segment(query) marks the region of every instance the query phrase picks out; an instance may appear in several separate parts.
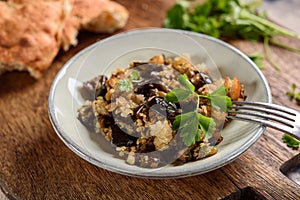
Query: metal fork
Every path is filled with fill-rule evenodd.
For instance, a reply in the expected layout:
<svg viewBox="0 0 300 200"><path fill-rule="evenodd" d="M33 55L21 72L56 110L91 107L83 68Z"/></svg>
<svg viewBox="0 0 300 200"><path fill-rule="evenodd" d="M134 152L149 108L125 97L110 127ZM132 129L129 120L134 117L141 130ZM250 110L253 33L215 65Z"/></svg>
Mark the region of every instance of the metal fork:
<svg viewBox="0 0 300 200"><path fill-rule="evenodd" d="M233 101L233 105L227 117L228 119L241 120L251 122L259 123L268 127L275 128L273 129L279 130L288 134L300 140L300 112L293 109L278 105L269 103L257 102L237 101Z"/></svg>

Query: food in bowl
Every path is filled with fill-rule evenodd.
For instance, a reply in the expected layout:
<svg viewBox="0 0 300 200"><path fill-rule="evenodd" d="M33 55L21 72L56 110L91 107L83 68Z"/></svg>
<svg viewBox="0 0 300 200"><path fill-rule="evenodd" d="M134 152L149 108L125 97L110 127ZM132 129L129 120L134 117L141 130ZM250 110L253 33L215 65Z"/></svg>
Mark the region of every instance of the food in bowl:
<svg viewBox="0 0 300 200"><path fill-rule="evenodd" d="M158 54L147 61L132 61L126 69L118 69L108 77L104 75L100 75L95 78L84 83L80 93L88 101L78 109L78 118L83 125L92 132L100 133L115 147L117 156L123 159L129 164L149 168L155 168L170 164L180 164L197 160L217 154L217 146L222 140L221 130L226 123L227 109L231 104L231 100L244 100L245 96L243 86L236 77L232 79L227 77L214 81L203 64L193 65L187 55L176 57L167 57Z"/></svg>

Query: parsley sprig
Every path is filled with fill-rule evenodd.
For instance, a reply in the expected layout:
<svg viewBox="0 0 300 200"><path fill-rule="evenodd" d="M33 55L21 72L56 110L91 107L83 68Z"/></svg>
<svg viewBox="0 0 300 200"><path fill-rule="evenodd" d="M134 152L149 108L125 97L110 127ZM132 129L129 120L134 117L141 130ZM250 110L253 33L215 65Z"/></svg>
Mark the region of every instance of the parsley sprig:
<svg viewBox="0 0 300 200"><path fill-rule="evenodd" d="M299 148L300 144L300 141L293 137L287 134L284 134L282 138L283 142L284 142L286 143L288 147L295 148L295 149Z"/></svg>
<svg viewBox="0 0 300 200"><path fill-rule="evenodd" d="M133 90L133 86L132 82L138 81L138 79L140 75L141 74L137 71L133 70L131 73L129 78L126 78L118 80L118 89L123 92L128 92L132 90Z"/></svg>
<svg viewBox="0 0 300 200"><path fill-rule="evenodd" d="M194 110L189 112L178 115L175 118L172 125L173 130L177 130L182 138L185 145L190 146L197 142L201 141L202 137L199 128L200 128L207 138L211 137L213 133L216 124L213 118L202 115L198 111L200 100L200 98L204 98L208 99L211 105L221 111L226 112L228 107L232 106L231 97L226 96L227 92L226 87L222 86L211 93L207 95L202 95L198 94L195 90L195 86L190 82L186 74L178 75L178 81L184 88L176 88L174 89L166 95L165 100L169 102L176 103L184 101L192 97L196 98L196 106Z"/></svg>
<svg viewBox="0 0 300 200"><path fill-rule="evenodd" d="M291 87L291 91L289 91L286 93L291 99L291 100L295 99L298 105L300 105L300 91L298 92L296 92L297 87L295 83L293 83Z"/></svg>
<svg viewBox="0 0 300 200"><path fill-rule="evenodd" d="M251 41L264 41L264 45L266 52L266 57L276 69L281 70L280 66L274 61L271 55L269 47L269 43L294 52L300 53L300 49L291 47L275 39L278 36L287 36L300 39L300 35L274 23L267 19L266 12L257 12L257 8L262 4L262 0L247 1L247 2L239 0L206 0L199 3L194 0L178 0L176 4L167 11L166 18L164 21L164 27L171 28L188 30L207 34L217 38L224 38L233 39L240 38Z"/></svg>

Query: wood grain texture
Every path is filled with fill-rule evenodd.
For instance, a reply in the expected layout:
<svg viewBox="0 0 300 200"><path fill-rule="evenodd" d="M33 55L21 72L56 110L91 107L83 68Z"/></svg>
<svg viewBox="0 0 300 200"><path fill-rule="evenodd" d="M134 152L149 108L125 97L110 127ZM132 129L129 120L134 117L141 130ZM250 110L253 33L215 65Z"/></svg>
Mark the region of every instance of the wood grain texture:
<svg viewBox="0 0 300 200"><path fill-rule="evenodd" d="M0 135L1 139L0 146L0 186L7 198L12 199L220 199L224 198L231 199L240 199L244 197L250 197L248 193L258 192L260 198L273 199L300 199L300 186L285 177L279 170L280 166L289 159L298 154L300 150L291 150L281 141L282 133L268 129L258 142L237 159L231 163L217 170L205 174L187 178L158 180L152 179L143 179L124 176L104 170L93 165L80 158L67 148L54 132L48 117L48 95L52 81L63 64L75 54L85 47L110 35L84 33L79 34L79 45L67 52L60 52L51 67L40 80L34 80L27 73L21 72L6 73L0 77L0 114L1 124ZM275 47L271 47L272 54L283 68L281 73L277 71L266 61L266 68L263 72L269 82L272 92L274 103L292 107L299 110L299 106L289 100L285 93L290 87L293 82L300 86L299 72L300 55L283 50ZM149 1L143 0L119 0L119 2L127 7L131 14L127 26L121 31L144 27L161 27L165 12L174 2L162 0ZM228 41L246 53L252 53L256 51L264 52L262 44L242 41ZM286 42L300 47L300 42L287 38Z"/></svg>

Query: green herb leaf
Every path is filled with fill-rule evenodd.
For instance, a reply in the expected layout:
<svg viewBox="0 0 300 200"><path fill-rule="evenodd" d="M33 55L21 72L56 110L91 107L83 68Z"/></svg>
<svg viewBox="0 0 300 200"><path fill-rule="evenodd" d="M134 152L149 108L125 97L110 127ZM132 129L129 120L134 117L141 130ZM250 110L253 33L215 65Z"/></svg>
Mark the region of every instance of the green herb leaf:
<svg viewBox="0 0 300 200"><path fill-rule="evenodd" d="M130 79L131 81L138 80L138 79L140 75L141 74L137 71L136 70L132 70L130 77Z"/></svg>
<svg viewBox="0 0 300 200"><path fill-rule="evenodd" d="M214 96L222 96L226 95L227 91L225 87L226 86L222 86L218 88L209 95L209 96L213 97Z"/></svg>
<svg viewBox="0 0 300 200"><path fill-rule="evenodd" d="M291 87L291 90L285 93L292 99L290 100L294 100L295 99L297 104L300 105L300 92L296 92L296 88L297 88L296 84L293 83Z"/></svg>
<svg viewBox="0 0 300 200"><path fill-rule="evenodd" d="M133 89L133 86L131 80L127 79L120 79L118 82L118 89L123 92L128 92Z"/></svg>
<svg viewBox="0 0 300 200"><path fill-rule="evenodd" d="M200 133L199 129L197 129L197 132L195 138L195 142L200 142L202 138L201 134Z"/></svg>
<svg viewBox="0 0 300 200"><path fill-rule="evenodd" d="M181 115L177 115L175 118L174 122L173 120L172 129L174 130L178 130L180 127L181 119Z"/></svg>
<svg viewBox="0 0 300 200"><path fill-rule="evenodd" d="M254 53L247 56L261 69L264 69L264 61L263 63L264 59L264 55L260 53Z"/></svg>
<svg viewBox="0 0 300 200"><path fill-rule="evenodd" d="M195 111L191 112L190 112L176 116L174 121L173 124L173 130L178 130L186 146L190 146L194 144L197 142L201 141L202 137L199 130L199 126L201 127L200 128L203 132L208 138L212 136L214 129L212 128L216 125L213 119L209 117L207 117Z"/></svg>
<svg viewBox="0 0 300 200"><path fill-rule="evenodd" d="M189 80L187 75L186 74L182 74L178 76L178 80L181 85L191 92L194 92L195 88L195 87Z"/></svg>
<svg viewBox="0 0 300 200"><path fill-rule="evenodd" d="M296 94L295 99L298 105L300 105L300 92Z"/></svg>
<svg viewBox="0 0 300 200"><path fill-rule="evenodd" d="M118 89L123 92L128 92L132 90L133 90L133 86L132 82L137 81L140 75L140 73L138 71L134 70L132 70L129 78L120 79L117 83L118 85Z"/></svg>
<svg viewBox="0 0 300 200"><path fill-rule="evenodd" d="M295 95L295 98L298 102L300 99L300 92Z"/></svg>
<svg viewBox="0 0 300 200"><path fill-rule="evenodd" d="M178 28L176 29L184 28L184 23L185 8L180 4L175 4L174 7L167 12L167 17L164 22L164 26L171 28Z"/></svg>
<svg viewBox="0 0 300 200"><path fill-rule="evenodd" d="M199 122L200 124L201 130L205 133L206 137L210 138L212 135L214 131L213 127L217 126L216 125L215 121L212 118L208 117L205 116L200 114Z"/></svg>
<svg viewBox="0 0 300 200"><path fill-rule="evenodd" d="M294 148L299 148L300 144L300 141L293 137L287 134L284 134L282 138L283 142L284 142L288 145L287 146Z"/></svg>
<svg viewBox="0 0 300 200"><path fill-rule="evenodd" d="M177 88L174 89L166 95L165 100L169 102L178 103L178 102L186 100L192 93L191 91L183 89Z"/></svg>
<svg viewBox="0 0 300 200"><path fill-rule="evenodd" d="M195 144L196 142L196 137L199 131L198 124L195 120L194 117L187 126L185 126L179 130L180 135L183 140L184 144L187 146L191 146Z"/></svg>
<svg viewBox="0 0 300 200"><path fill-rule="evenodd" d="M178 115L175 118L172 125L172 129L178 131L183 141L186 146L191 146L197 142L201 141L202 137L199 130L200 128L207 138L211 137L214 131L216 124L213 118L209 117L203 115L198 112L199 97L208 98L212 105L212 106L216 107L222 111L227 111L227 108L233 104L230 97L226 96L227 92L226 88L223 86L219 88L207 96L200 95L195 91L195 87L189 80L186 74L183 75L179 75L178 80L185 89L176 88L174 89L166 95L165 100L169 102L178 103L178 102L186 100L190 95L194 95L197 99L197 105L194 111L189 112Z"/></svg>
<svg viewBox="0 0 300 200"><path fill-rule="evenodd" d="M296 93L296 89L297 87L295 83L293 83L291 87L291 91L288 91L286 94L293 99L294 97L295 99Z"/></svg>
<svg viewBox="0 0 300 200"><path fill-rule="evenodd" d="M206 34L218 38L223 37L221 38L235 39L240 38L252 41L267 41L282 48L299 53L300 49L290 47L275 40L276 36L288 36L300 39L300 35L274 23L268 20L267 19L266 13L257 13L257 8L262 4L263 0L247 1L240 4L240 0L206 0L199 3L195 2L191 3L184 0L178 0L176 4L167 11L166 19L164 21L164 27L168 28L183 29ZM269 60L273 60L268 52L266 56ZM278 64L272 61L271 64L274 65L278 70ZM258 57L254 59L259 63L261 58ZM264 38L270 38L267 40Z"/></svg>
<svg viewBox="0 0 300 200"><path fill-rule="evenodd" d="M182 114L176 116L172 126L173 130L178 130L178 129L183 127L184 126L189 123L191 118L195 117L195 113L197 112L190 112Z"/></svg>
<svg viewBox="0 0 300 200"><path fill-rule="evenodd" d="M223 112L227 112L229 107L233 106L232 105L232 101L230 97L226 96L227 92L227 88L226 90L225 86L221 86L213 92L206 97L210 100L212 106L218 109Z"/></svg>
<svg viewBox="0 0 300 200"><path fill-rule="evenodd" d="M182 138L185 145L188 146L195 144L196 140L199 141L199 134L200 136L199 127L199 122L200 114L196 112L190 112L176 116L174 121L173 123L173 127L171 127L175 130L178 130L179 133Z"/></svg>

